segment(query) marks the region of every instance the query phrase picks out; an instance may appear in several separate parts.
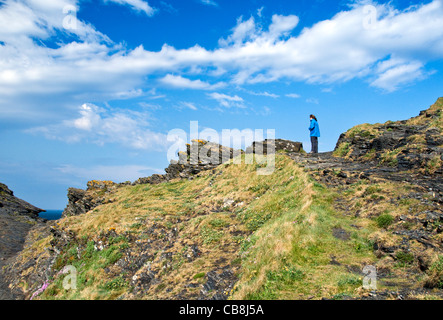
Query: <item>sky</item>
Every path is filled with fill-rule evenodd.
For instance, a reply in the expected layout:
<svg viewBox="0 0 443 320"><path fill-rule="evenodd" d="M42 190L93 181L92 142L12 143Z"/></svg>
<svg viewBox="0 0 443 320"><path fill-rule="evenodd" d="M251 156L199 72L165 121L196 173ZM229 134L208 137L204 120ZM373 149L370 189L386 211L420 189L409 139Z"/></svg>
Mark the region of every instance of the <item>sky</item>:
<svg viewBox="0 0 443 320"><path fill-rule="evenodd" d="M261 131L274 130L276 138L303 142L305 150L310 151L309 132L309 114L316 114L322 135L319 141L319 152L333 151L341 133L358 124L403 120L417 115L443 95L443 0L421 1L283 0L0 0L0 182L7 184L17 196L43 209L63 209L67 203L68 187L85 188L88 180L132 181L157 173L164 173L174 141L171 131L180 130L191 136L191 122L198 122L199 133L207 130L220 134L225 130L239 130L233 141L241 141L241 133L248 129ZM242 147L246 147L249 141L243 141Z"/></svg>

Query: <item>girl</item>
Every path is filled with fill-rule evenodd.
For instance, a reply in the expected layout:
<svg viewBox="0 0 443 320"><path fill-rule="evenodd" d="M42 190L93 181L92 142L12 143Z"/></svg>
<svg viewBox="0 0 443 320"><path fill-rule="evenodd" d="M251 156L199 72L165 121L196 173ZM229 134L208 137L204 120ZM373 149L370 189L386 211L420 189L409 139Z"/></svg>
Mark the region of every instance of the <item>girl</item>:
<svg viewBox="0 0 443 320"><path fill-rule="evenodd" d="M309 126L311 141L311 146L312 144L311 152L309 153L317 154L318 152L318 139L320 136L320 131L317 119L314 115L311 114L310 117L310 128Z"/></svg>

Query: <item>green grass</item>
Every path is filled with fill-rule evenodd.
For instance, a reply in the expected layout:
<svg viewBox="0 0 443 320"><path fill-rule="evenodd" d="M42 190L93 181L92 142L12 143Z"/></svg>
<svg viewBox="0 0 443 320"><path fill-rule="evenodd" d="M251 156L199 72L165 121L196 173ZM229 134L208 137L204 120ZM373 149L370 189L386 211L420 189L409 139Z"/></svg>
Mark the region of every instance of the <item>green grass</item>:
<svg viewBox="0 0 443 320"><path fill-rule="evenodd" d="M340 299L357 296L362 283L360 277L348 271L348 266L362 268L366 265L375 265L378 260L373 251L373 234L381 234L389 242L388 230L379 230L392 224L394 208L388 201L398 189L395 185L387 187L382 183L372 185L363 181L358 184L331 188L315 180L286 155L277 154L276 159L276 171L270 176L260 176L256 174L257 165L225 165L218 167L215 175L208 171L191 181L187 180L150 186L124 186L111 196L117 200L99 207L99 212L60 220L60 228L74 232L78 237L66 246L53 265L56 272L68 265L73 265L78 271L78 290L74 292L63 290L61 277L56 277L41 299L115 299L132 290L130 278L134 275L123 273L111 276L105 269L112 269L118 260L136 256L139 242L150 257L149 268L156 271L158 283L139 298L168 299L173 295L189 289L186 285L193 280L204 283L206 274L217 267L228 265L235 270L238 281L230 295L230 299L304 299L308 297ZM335 207L337 199L350 201L349 212L342 212ZM100 251L93 247L103 232L108 234L104 249ZM332 232L338 228L343 229L351 236L347 239L337 239ZM398 266L411 266L409 256L397 256ZM198 246L202 256L190 256L192 244ZM408 210L411 200L405 199L399 207ZM234 199L234 205L221 208L226 199ZM438 278L440 267L436 265L433 279ZM360 216L355 215L357 210L369 212ZM340 265L330 264L333 255ZM162 259L163 253L172 254L169 259ZM375 221L371 217L381 214ZM174 288L172 293L165 288ZM170 236L177 232L176 238Z"/></svg>
<svg viewBox="0 0 443 320"><path fill-rule="evenodd" d="M352 145L348 142L343 142L345 143L341 143L335 151L334 149L333 155L339 157L345 157L349 154L350 150L350 145Z"/></svg>
<svg viewBox="0 0 443 320"><path fill-rule="evenodd" d="M433 262L428 271L428 277L426 281L426 286L430 288L434 288L443 289L443 255L439 255L435 261Z"/></svg>
<svg viewBox="0 0 443 320"><path fill-rule="evenodd" d="M390 226L394 222L394 218L392 215L388 214L383 214L376 218L376 222L379 227L382 228L386 228Z"/></svg>
<svg viewBox="0 0 443 320"><path fill-rule="evenodd" d="M412 264L414 260L414 255L411 253L403 251L398 251L396 254L397 266L400 267L405 267Z"/></svg>
<svg viewBox="0 0 443 320"><path fill-rule="evenodd" d="M300 185L291 187L296 190L303 185L303 192L292 193L291 205L283 206L280 202L281 198L269 199L270 203L274 203L274 211L271 217L264 221L260 221L261 225L250 238L250 241L243 243L243 273L233 295L233 299L295 299L301 296L311 296L319 298L323 296L332 296L340 292L353 292L357 287L362 285L361 281L352 276L342 267L330 265L330 256L334 253L339 253L341 259L350 264L363 259L374 260L372 245L367 237L374 229L369 225L353 235L351 240L347 241L336 239L332 234L332 230L338 225L350 230L353 219L338 214L333 207L334 192L309 179L305 181L299 181Z"/></svg>
<svg viewBox="0 0 443 320"><path fill-rule="evenodd" d="M68 246L67 250L59 255L53 266L55 271L60 271L66 266L73 266L77 273L77 290L64 290L63 283L64 275L56 277L53 282L46 291L42 294L41 298L46 299L76 299L78 290L79 292L91 286L95 283L98 289L96 293L100 299L110 299L113 295L113 291L122 289L126 287L122 278L117 278L107 281L103 271L103 269L117 262L122 256L122 249L126 248L128 244L125 237L110 237L108 244L109 246L101 251L96 249L94 241L88 241L83 248L81 243L72 242Z"/></svg>

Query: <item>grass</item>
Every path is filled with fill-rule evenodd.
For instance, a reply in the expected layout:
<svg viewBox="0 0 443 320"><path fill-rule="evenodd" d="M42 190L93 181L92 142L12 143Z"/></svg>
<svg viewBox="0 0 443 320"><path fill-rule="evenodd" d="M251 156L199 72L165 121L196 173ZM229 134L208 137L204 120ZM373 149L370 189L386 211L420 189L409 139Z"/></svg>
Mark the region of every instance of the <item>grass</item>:
<svg viewBox="0 0 443 320"><path fill-rule="evenodd" d="M377 217L376 221L377 225L381 228L386 228L390 226L394 221L394 217L392 215L388 214L383 214L378 217Z"/></svg>
<svg viewBox="0 0 443 320"><path fill-rule="evenodd" d="M429 160L426 164L425 168L425 172L429 174L433 174L439 169L442 167L443 163L441 156L438 155Z"/></svg>
<svg viewBox="0 0 443 320"><path fill-rule="evenodd" d="M426 113L430 115L434 115L435 117L431 121L430 125L437 128L441 131L443 130L443 123L442 112L441 112L443 108L443 98L439 98L427 111ZM425 114L421 116L409 119L407 122L410 125L414 125L429 124L429 121Z"/></svg>
<svg viewBox="0 0 443 320"><path fill-rule="evenodd" d="M242 248L244 258L242 265L243 272L233 294L232 299L294 299L310 296L317 298L324 296L331 296L344 292L353 292L359 286L354 282L339 281L351 276L344 267L329 265L331 253L339 253L342 262L352 264L359 260L369 263L374 259L371 246L363 245L368 242L367 235L375 229L370 226L355 234L353 241L344 241L334 238L331 232L338 224L344 228L350 229L354 219L337 214L333 208L331 199L335 196L334 192L314 182L307 176L301 175L305 179L301 181L304 189L293 195L292 203L262 225ZM269 201L278 202L279 197Z"/></svg>
<svg viewBox="0 0 443 320"><path fill-rule="evenodd" d="M347 230L352 230L353 219L339 214L333 209L333 199L337 194L314 180L285 155L278 154L276 160L276 169L273 175L265 176L256 175L256 164L224 165L216 169L216 173L205 172L192 181L179 180L164 184L148 186L124 186L104 195L114 200L82 216L71 217L60 220L58 227L76 234L76 240L71 242L58 257L54 265L56 271L69 264L77 268L79 287L75 292L63 290L62 277L55 277L47 291L41 295L40 299L115 299L131 290L130 274L121 273L111 277L104 269L119 270L114 263L120 260L130 259L138 254L130 237L140 244L149 242L153 245L167 243L167 232L177 229L178 237L165 251L154 252L150 264L150 270L158 271L160 283L152 286L146 294L153 299L163 299L183 290L187 279L204 281L205 275L215 267L217 261L230 261L239 279L231 295L232 299L291 299L309 295L320 297L354 292L357 285L345 268L329 265L331 253L339 252L341 261L352 265L361 260L372 264L374 257L368 242L368 236L376 228L369 225L361 230L348 241L336 240L331 231L338 225ZM202 255L191 261L184 259L191 245L198 245ZM104 241L104 250L97 250L97 244L103 234L117 234ZM231 199L235 202L230 207L222 208L225 199ZM161 260L166 253L170 253L170 260ZM154 233L145 233L155 225ZM165 288L174 288L171 292Z"/></svg>
<svg viewBox="0 0 443 320"><path fill-rule="evenodd" d="M425 286L429 288L434 288L443 289L443 255L439 255L432 264L428 272L428 276L425 283Z"/></svg>
<svg viewBox="0 0 443 320"><path fill-rule="evenodd" d="M412 264L414 260L414 256L412 253L403 251L398 251L395 256L397 261L397 266L400 267L405 267Z"/></svg>
<svg viewBox="0 0 443 320"><path fill-rule="evenodd" d="M242 262L238 255L239 249L249 235L272 219L276 218L290 208L295 206L293 199L294 192L302 191L303 185L299 176L304 174L287 156L277 155L279 165L272 176L260 176L256 174L256 164L226 165L218 168L216 174L205 172L192 181L179 180L164 184L148 186L124 186L104 195L114 200L82 216L71 217L61 220L58 227L76 234L76 240L69 244L70 248L59 256L55 265L58 270L69 264L78 268L80 285L74 296L63 291L60 281L54 281L47 293L40 297L44 299L74 298L85 299L113 299L128 291L128 275L121 278L111 278L102 271L106 267L115 268L114 263L120 259L130 259L136 252L127 253L134 250L134 245L124 241L124 237L109 241L103 251L93 251L93 244L100 240L98 235L112 231L119 235L129 234L142 244L148 241L165 244L169 236L163 231L176 229L179 234L178 239L167 252L171 253L171 264L161 261L161 255L156 255L151 264L152 270L159 270L163 279L161 287L175 287L177 291L184 285L183 279L191 279L197 274L209 272L217 260L233 261L233 265L240 267ZM205 258L189 262L185 259L181 258L192 244L197 244ZM167 297L170 293L153 286L151 294L159 298ZM231 207L221 208L226 198L234 200ZM147 235L146 230L155 226L154 234ZM197 193L200 199L195 200ZM222 176L217 174L223 170ZM84 239L82 244L78 239Z"/></svg>
<svg viewBox="0 0 443 320"><path fill-rule="evenodd" d="M363 138L370 139L374 138L379 135L379 131L377 130L380 126L380 124L374 124L376 125L369 124L365 123L367 124L362 124L354 127L350 129L346 132L346 137L351 138L355 138L353 137L359 136Z"/></svg>
<svg viewBox="0 0 443 320"><path fill-rule="evenodd" d="M398 161L397 157L399 153L404 149L402 148L397 148L399 149L389 150L388 150L384 152L380 155L380 164L389 166L394 167L398 165Z"/></svg>
<svg viewBox="0 0 443 320"><path fill-rule="evenodd" d="M335 151L334 149L333 155L337 157L345 157L349 154L350 150L350 147L351 143L349 142L343 142L345 143L341 143Z"/></svg>
<svg viewBox="0 0 443 320"><path fill-rule="evenodd" d="M108 279L104 269L116 263L123 256L122 252L127 241L124 237L109 238L108 247L102 250L98 250L94 241L89 241L86 243L71 243L57 258L53 266L55 272L60 272L66 266L71 266L75 268L77 279L77 290L65 290L63 284L64 276L55 276L52 283L40 298L43 299L78 299L84 296L80 293L88 292L87 297L93 299L112 299L122 293L127 286L126 281L121 276L113 279Z"/></svg>
<svg viewBox="0 0 443 320"><path fill-rule="evenodd" d="M377 154L375 149L371 149L370 151L366 153L363 157L363 159L368 161L370 160L374 160L376 158Z"/></svg>

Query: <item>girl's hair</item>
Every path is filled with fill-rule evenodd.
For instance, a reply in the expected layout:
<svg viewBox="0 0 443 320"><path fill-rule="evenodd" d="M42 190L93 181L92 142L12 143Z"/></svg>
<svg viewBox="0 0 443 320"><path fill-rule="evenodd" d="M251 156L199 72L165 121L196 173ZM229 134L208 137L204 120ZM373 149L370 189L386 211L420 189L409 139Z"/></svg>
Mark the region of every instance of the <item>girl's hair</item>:
<svg viewBox="0 0 443 320"><path fill-rule="evenodd" d="M316 117L315 116L311 114L310 117L311 118L316 119L314 120L318 121Z"/></svg>

